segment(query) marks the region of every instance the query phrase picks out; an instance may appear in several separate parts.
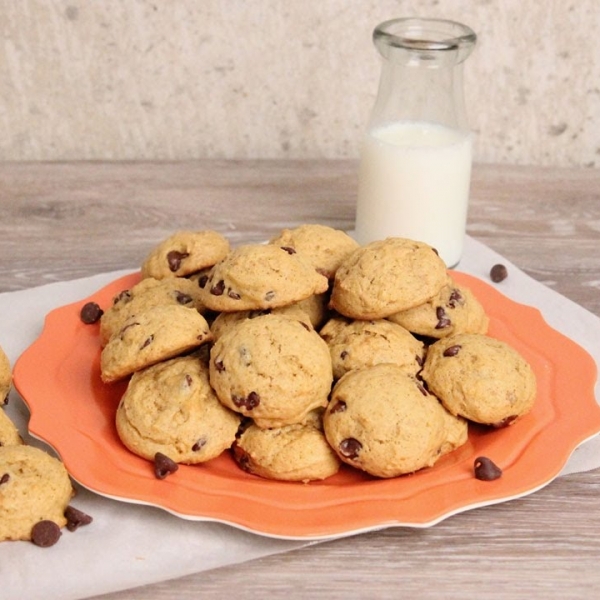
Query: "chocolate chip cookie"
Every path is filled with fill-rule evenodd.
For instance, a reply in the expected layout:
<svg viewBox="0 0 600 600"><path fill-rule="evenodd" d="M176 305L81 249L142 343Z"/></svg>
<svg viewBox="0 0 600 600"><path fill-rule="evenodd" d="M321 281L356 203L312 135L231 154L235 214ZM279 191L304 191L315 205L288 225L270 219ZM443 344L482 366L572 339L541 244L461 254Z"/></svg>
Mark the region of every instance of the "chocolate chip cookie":
<svg viewBox="0 0 600 600"><path fill-rule="evenodd" d="M374 366L349 372L338 381L332 391L330 402L324 414L323 421L326 438L341 460L376 477L389 478L411 473L434 464L442 454L446 441L446 430L442 407L437 399L426 391L416 377L407 373L397 365L380 364Z"/></svg>
<svg viewBox="0 0 600 600"><path fill-rule="evenodd" d="M395 364L414 375L420 370L424 359L424 344L401 326L383 319L364 321L347 319L340 317L334 317L327 322L320 331L320 335L326 342L330 350L333 368L334 378L339 379L348 371L381 363L390 363Z"/></svg>
<svg viewBox="0 0 600 600"><path fill-rule="evenodd" d="M275 237L270 240L270 244L276 245L298 253L319 272L330 279L334 277L339 264L354 250L359 247L358 243L344 231L318 224L305 224L292 229L284 229Z"/></svg>
<svg viewBox="0 0 600 600"><path fill-rule="evenodd" d="M226 406L252 419L260 427L275 427L302 422L311 410L326 406L333 378L330 354L326 344L315 331L298 321L274 314L267 314L251 319L246 319L224 332L211 349L210 366L210 382L221 402Z"/></svg>
<svg viewBox="0 0 600 600"><path fill-rule="evenodd" d="M67 520L64 513L73 495L73 488L68 474L62 462L36 447L26 445L0 446L0 540L30 540L35 526L40 522L49 521L59 528L65 527Z"/></svg>
<svg viewBox="0 0 600 600"><path fill-rule="evenodd" d="M212 339L207 321L197 310L177 304L156 306L128 319L119 331L112 336L102 351L100 362L102 381L112 382L126 377L137 371L156 363L180 355L200 346Z"/></svg>
<svg viewBox="0 0 600 600"><path fill-rule="evenodd" d="M346 317L363 320L385 318L393 314L422 304L435 296L447 282L447 273L445 264L432 247L427 244L401 238L388 238L385 240L373 242L359 248L343 261L336 273L330 303L331 307Z"/></svg>
<svg viewBox="0 0 600 600"><path fill-rule="evenodd" d="M328 288L328 279L320 274L297 254L273 245L255 245L240 246L212 268L209 276L199 281L202 289L201 301L211 310L219 312L232 312L244 310L255 310L280 307L304 300L312 295L326 292Z"/></svg>
<svg viewBox="0 0 600 600"><path fill-rule="evenodd" d="M483 334L458 334L441 339L430 346L421 375L428 387L441 401L450 413L481 424L496 426L508 425L531 410L535 401L537 385L535 375L530 365L516 350L504 342Z"/></svg>
<svg viewBox="0 0 600 600"><path fill-rule="evenodd" d="M241 419L239 415L225 407L218 399L209 384L208 368L194 354L168 360L134 373L119 404L116 415L117 433L124 444L131 452L152 461L158 451L177 463L193 464L206 462L219 455L233 444Z"/></svg>
<svg viewBox="0 0 600 600"><path fill-rule="evenodd" d="M145 259L141 267L142 278L150 277L161 279L168 277L182 277L202 270L215 264L225 256L230 250L229 240L218 232L210 230L200 231L190 231L182 230L174 233L155 247Z"/></svg>

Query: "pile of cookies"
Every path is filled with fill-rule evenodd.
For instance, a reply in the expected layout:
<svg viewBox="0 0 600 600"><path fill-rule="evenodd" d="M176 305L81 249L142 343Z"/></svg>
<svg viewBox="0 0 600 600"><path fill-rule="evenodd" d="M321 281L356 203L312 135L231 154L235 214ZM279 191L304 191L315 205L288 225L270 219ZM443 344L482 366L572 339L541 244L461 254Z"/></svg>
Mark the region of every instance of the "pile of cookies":
<svg viewBox="0 0 600 600"><path fill-rule="evenodd" d="M150 461L161 460L160 477L176 470L177 463L201 464L230 449L240 468L268 479L303 481L323 479L336 473L343 462L378 478L397 477L429 466L467 441L470 421L492 427L508 426L533 407L537 385L530 365L510 346L487 335L488 317L472 291L456 283L433 248L413 240L392 237L360 247L347 233L317 224L283 230L266 244L251 244L232 248L225 237L214 231L178 231L154 248L141 266L142 281L119 294L109 307L98 307L102 381L107 382L129 380L116 414L117 434L128 449Z"/></svg>
<svg viewBox="0 0 600 600"><path fill-rule="evenodd" d="M61 461L36 447L25 444L17 428L2 409L0 409L0 541L13 540L30 540L38 546L47 547L57 542L61 535L61 528L66 526L70 531L91 522L92 518L68 504L75 493L69 475ZM12 384L12 374L9 359L0 347L0 402L5 406Z"/></svg>

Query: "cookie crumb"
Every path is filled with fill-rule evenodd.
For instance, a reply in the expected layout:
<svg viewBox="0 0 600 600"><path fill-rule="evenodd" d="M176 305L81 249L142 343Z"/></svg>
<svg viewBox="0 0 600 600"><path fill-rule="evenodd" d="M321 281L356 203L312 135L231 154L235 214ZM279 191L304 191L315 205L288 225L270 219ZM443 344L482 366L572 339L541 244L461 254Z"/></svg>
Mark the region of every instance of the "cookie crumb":
<svg viewBox="0 0 600 600"><path fill-rule="evenodd" d="M508 272L506 266L502 264L495 264L490 271L490 277L493 282L498 283L506 279L508 275Z"/></svg>

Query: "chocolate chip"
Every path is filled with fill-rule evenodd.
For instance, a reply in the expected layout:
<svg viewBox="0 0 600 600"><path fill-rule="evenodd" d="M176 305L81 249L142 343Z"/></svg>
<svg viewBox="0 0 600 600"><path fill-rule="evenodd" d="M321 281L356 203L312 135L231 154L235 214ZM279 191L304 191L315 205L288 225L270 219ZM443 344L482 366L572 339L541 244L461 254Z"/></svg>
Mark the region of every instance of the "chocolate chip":
<svg viewBox="0 0 600 600"><path fill-rule="evenodd" d="M60 527L55 522L48 520L41 520L32 527L31 534L31 541L36 545L42 547L49 547L57 543L61 535Z"/></svg>
<svg viewBox="0 0 600 600"><path fill-rule="evenodd" d="M237 444L235 441L232 446L233 455L235 460L241 469L251 474L251 462L250 455Z"/></svg>
<svg viewBox="0 0 600 600"><path fill-rule="evenodd" d="M10 477L9 473L4 473L0 478L0 485L3 484L7 483L10 479Z"/></svg>
<svg viewBox="0 0 600 600"><path fill-rule="evenodd" d="M493 282L498 283L502 281L507 278L508 272L506 266L502 264L495 264L490 271L490 277Z"/></svg>
<svg viewBox="0 0 600 600"><path fill-rule="evenodd" d="M66 526L68 530L72 532L79 528L80 526L84 526L90 524L93 520L91 516L86 514L82 511L71 506L67 506L64 513L67 522Z"/></svg>
<svg viewBox="0 0 600 600"><path fill-rule="evenodd" d="M225 284L224 280L220 280L214 285L210 288L210 293L215 296L220 296L224 293L225 289Z"/></svg>
<svg viewBox="0 0 600 600"><path fill-rule="evenodd" d="M188 374L185 374L185 383L187 387L191 387L193 381L192 377Z"/></svg>
<svg viewBox="0 0 600 600"><path fill-rule="evenodd" d="M260 403L260 398L259 394L252 390L247 397L233 395L231 397L233 404L239 408L244 408L249 411L257 407Z"/></svg>
<svg viewBox="0 0 600 600"><path fill-rule="evenodd" d="M176 300L179 304L186 305L192 303L193 301L192 297L188 294L184 293L180 291L175 291L175 294Z"/></svg>
<svg viewBox="0 0 600 600"><path fill-rule="evenodd" d="M451 325L451 320L447 315L443 307L436 307L436 316L438 320L437 325L436 323L435 329L443 329Z"/></svg>
<svg viewBox="0 0 600 600"><path fill-rule="evenodd" d="M220 359L216 359L213 363L217 372L221 372L225 371L225 367L223 361Z"/></svg>
<svg viewBox="0 0 600 600"><path fill-rule="evenodd" d="M179 467L177 463L167 456L160 452L156 452L154 459L154 471L156 478L161 479L165 479L169 475L175 473Z"/></svg>
<svg viewBox="0 0 600 600"><path fill-rule="evenodd" d="M206 285L208 281L208 275L202 275L198 280L198 285L200 288L204 288Z"/></svg>
<svg viewBox="0 0 600 600"><path fill-rule="evenodd" d="M197 452L201 450L206 444L207 442L206 438L201 438L196 441L192 447L192 451Z"/></svg>
<svg viewBox="0 0 600 600"><path fill-rule="evenodd" d="M452 357L456 356L459 352L461 350L462 346L457 344L449 347L444 350L443 355L445 357Z"/></svg>
<svg viewBox="0 0 600 600"><path fill-rule="evenodd" d="M339 450L342 455L346 458L353 460L357 458L362 448L362 444L354 438L346 438L340 442L339 446Z"/></svg>
<svg viewBox="0 0 600 600"><path fill-rule="evenodd" d="M145 348L151 344L154 340L154 335L150 335L143 343L140 347L140 351L141 350Z"/></svg>
<svg viewBox="0 0 600 600"><path fill-rule="evenodd" d="M177 250L172 250L166 256L169 268L171 272L176 272L180 268L182 260L188 257L190 253L175 251Z"/></svg>
<svg viewBox="0 0 600 600"><path fill-rule="evenodd" d="M474 473L476 478L483 481L491 481L500 478L502 474L502 470L490 459L481 455L474 460Z"/></svg>
<svg viewBox="0 0 600 600"><path fill-rule="evenodd" d="M229 290L227 295L232 299L237 300L241 299L241 295L238 293L232 290Z"/></svg>
<svg viewBox="0 0 600 600"><path fill-rule="evenodd" d="M340 353L340 359L345 360L348 356L348 351L344 350Z"/></svg>
<svg viewBox="0 0 600 600"><path fill-rule="evenodd" d="M330 412L330 414L345 412L347 408L347 403L343 400L337 400L335 404L331 407Z"/></svg>
<svg viewBox="0 0 600 600"><path fill-rule="evenodd" d="M268 291L265 295L264 297L265 301L270 301L274 299L276 294L275 293L274 291Z"/></svg>
<svg viewBox="0 0 600 600"><path fill-rule="evenodd" d="M289 254L292 255L296 253L296 252L295 248L287 246L282 246L281 249L285 251Z"/></svg>
<svg viewBox="0 0 600 600"><path fill-rule="evenodd" d="M103 311L97 303L93 302L86 302L81 309L80 314L80 318L83 323L88 324L93 324L97 322L101 317L103 315Z"/></svg>
<svg viewBox="0 0 600 600"><path fill-rule="evenodd" d="M449 297L448 304L449 308L456 308L457 305L461 305L464 303L464 299L462 295L458 289L453 289Z"/></svg>

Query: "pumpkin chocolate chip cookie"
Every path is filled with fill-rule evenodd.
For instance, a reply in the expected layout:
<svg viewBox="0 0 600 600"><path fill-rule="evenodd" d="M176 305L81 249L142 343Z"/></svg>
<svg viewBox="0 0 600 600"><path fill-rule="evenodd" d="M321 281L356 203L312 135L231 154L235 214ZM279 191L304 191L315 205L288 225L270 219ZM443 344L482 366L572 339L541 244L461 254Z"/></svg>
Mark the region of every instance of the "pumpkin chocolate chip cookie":
<svg viewBox="0 0 600 600"><path fill-rule="evenodd" d="M302 301L315 294L324 293L328 288L328 279L297 255L277 246L256 244L240 246L213 267L209 275L199 281L202 291L201 300L210 310L221 312L274 308Z"/></svg>
<svg viewBox="0 0 600 600"><path fill-rule="evenodd" d="M386 318L393 314L419 305L434 297L447 282L447 273L445 264L432 247L426 244L402 238L388 238L384 240L373 242L359 248L343 261L336 273L330 303L331 307L344 316L356 319L371 319Z"/></svg>
<svg viewBox="0 0 600 600"><path fill-rule="evenodd" d="M210 382L221 402L233 410L253 419L259 427L276 427L303 421L311 410L326 406L333 378L330 354L326 344L317 333L298 321L275 314L268 314L242 321L222 334L212 347L210 361Z"/></svg>
<svg viewBox="0 0 600 600"><path fill-rule="evenodd" d="M154 460L156 453L161 453L177 463L195 464L205 462L219 455L232 445L241 420L240 416L221 404L209 384L208 369L195 354L164 361L133 374L117 409L116 418L117 433L124 444L131 452L149 460Z"/></svg>

